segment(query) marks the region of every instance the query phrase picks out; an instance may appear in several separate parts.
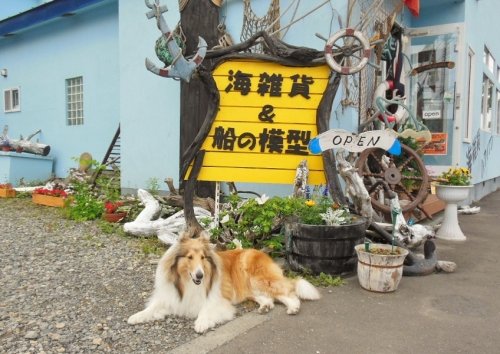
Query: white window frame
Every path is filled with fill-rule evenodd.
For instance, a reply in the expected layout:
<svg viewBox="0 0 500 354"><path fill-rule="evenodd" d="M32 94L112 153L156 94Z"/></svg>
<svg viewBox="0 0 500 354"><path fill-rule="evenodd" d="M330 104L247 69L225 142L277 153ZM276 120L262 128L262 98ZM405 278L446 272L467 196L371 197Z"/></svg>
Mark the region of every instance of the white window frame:
<svg viewBox="0 0 500 354"><path fill-rule="evenodd" d="M484 50L483 62L488 69L492 74L494 74L495 62L495 60L491 53L489 49L485 45Z"/></svg>
<svg viewBox="0 0 500 354"><path fill-rule="evenodd" d="M17 112L21 111L20 100L20 87L14 87L16 88L5 89L4 92L4 112L6 113ZM14 97L17 97L17 105L14 101ZM14 95L14 92L17 92L17 96Z"/></svg>
<svg viewBox="0 0 500 354"><path fill-rule="evenodd" d="M84 113L83 106L84 102L83 89L84 89L83 82L83 76L79 76L66 79L66 121L67 126L76 126L84 124Z"/></svg>
<svg viewBox="0 0 500 354"><path fill-rule="evenodd" d="M474 68L475 52L468 46L468 51L466 65L467 65L466 88L467 95L465 101L466 106L464 111L466 112L466 117L464 137L464 141L468 142L472 142L473 116L473 99L474 95L473 93L474 89L474 85L473 85L475 77Z"/></svg>
<svg viewBox="0 0 500 354"><path fill-rule="evenodd" d="M492 132L492 119L493 107L494 95L496 91L495 85L493 83L486 73L483 73L482 88L482 93L481 116L481 129L488 132ZM491 97L489 101L488 99L488 93L491 89ZM490 103L489 112L488 111L488 100ZM488 83L485 86L485 80Z"/></svg>

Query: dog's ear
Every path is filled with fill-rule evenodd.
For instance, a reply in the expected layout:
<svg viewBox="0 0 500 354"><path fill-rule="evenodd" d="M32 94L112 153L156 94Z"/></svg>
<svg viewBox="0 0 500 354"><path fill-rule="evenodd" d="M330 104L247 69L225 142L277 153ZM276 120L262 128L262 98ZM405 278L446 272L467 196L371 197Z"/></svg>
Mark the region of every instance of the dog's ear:
<svg viewBox="0 0 500 354"><path fill-rule="evenodd" d="M191 239L191 234L187 231L185 230L180 233L179 238L178 237L179 242L184 242L190 239Z"/></svg>
<svg viewBox="0 0 500 354"><path fill-rule="evenodd" d="M204 241L210 241L210 236L208 232L204 230L199 233L199 238Z"/></svg>

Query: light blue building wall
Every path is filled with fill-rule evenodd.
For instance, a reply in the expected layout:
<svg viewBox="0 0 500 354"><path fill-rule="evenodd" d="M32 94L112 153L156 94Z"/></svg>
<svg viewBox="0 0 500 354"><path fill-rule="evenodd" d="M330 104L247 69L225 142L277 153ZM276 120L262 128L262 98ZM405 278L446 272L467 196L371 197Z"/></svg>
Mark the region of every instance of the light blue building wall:
<svg viewBox="0 0 500 354"><path fill-rule="evenodd" d="M464 140L461 156L462 161L471 166L475 184L475 195L477 199L497 189L500 185L500 165L497 160L500 154L500 43L497 39L500 28L497 16L500 7L500 3L495 0L483 0L479 1L465 1L465 39L464 58L471 53L472 57L472 76L473 86L471 90L471 115L472 125L470 138ZM485 75L492 86L492 94L490 105L485 99L483 104L483 81ZM489 112L491 119L491 123L489 127L482 126L482 111L488 108L492 108ZM489 67L485 62L485 47L490 53L494 63Z"/></svg>
<svg viewBox="0 0 500 354"><path fill-rule="evenodd" d="M162 78L153 74L146 70L144 63L146 56L160 65L154 51L155 42L160 35L154 19L148 20L145 14L148 10L143 1L120 0L119 13L120 24L119 29L119 65L120 81L119 85L120 99L119 105L121 122L122 186L125 190L147 187L150 179L154 178L162 182L166 177L170 177L177 181L179 177L179 145L180 85L178 81ZM173 29L179 20L179 14L177 1L168 3L169 11L164 15L167 22ZM162 190L167 187L162 183Z"/></svg>
<svg viewBox="0 0 500 354"><path fill-rule="evenodd" d="M25 137L39 129L43 130L35 139L51 146L50 156L54 158L53 172L60 177L66 176L70 167L75 167L76 163L73 159L83 152L89 152L97 160L102 159L119 123L119 97L120 81L119 70L118 5L117 1L104 1L99 6L93 7L69 17L60 17L49 22L21 31L13 36L0 38L0 67L8 69L8 77L0 77L0 91L12 88L19 88L20 96L20 112L4 113L3 104L0 113L0 126L9 125L9 136L17 140L21 134ZM83 76L84 104L84 124L72 126L66 124L66 79Z"/></svg>
<svg viewBox="0 0 500 354"><path fill-rule="evenodd" d="M55 174L63 178L75 163L72 158L85 151L90 152L98 161L102 158L119 123L121 123L122 184L125 191L147 186L151 178L162 181L166 176L178 181L179 151L180 90L178 82L153 75L145 69L144 61L147 57L160 64L154 52L154 44L160 34L153 20L148 20L144 14L148 11L143 1L117 0L101 0L69 17L60 17L21 31L14 36L0 38L0 68L8 68L8 77L0 77L0 90L19 87L21 94L21 111L12 113L0 112L0 127L7 123L10 128L10 136L16 138L21 134L26 135L41 128L40 141L51 145ZM456 134L451 146L450 164L465 166L471 165L476 185L476 200L497 187L495 178L500 175L500 167L492 162L492 157L498 155L499 110L498 103L500 86L497 67L500 63L500 46L495 38L496 28L495 19L489 15L496 12L500 4L495 0L468 1L458 0L421 0L421 13L418 18L410 16L406 10L397 20L406 28L435 28L445 24L460 27L460 40L455 47L456 71L457 115L452 117ZM347 0L333 2L335 10L327 3L319 9L282 32L282 39L289 44L323 49L324 41L316 37L316 32L326 37L346 26ZM85 124L81 126L67 126L65 120L65 79L83 75ZM224 1L220 10L221 18L235 42L240 42L240 34L243 22L243 1ZM340 89L334 103L330 126L355 131L357 126L358 109L349 108L341 109L340 103L344 91ZM282 27L312 10L324 1L300 1L297 10L292 0L282 0L280 6ZM494 84L491 108L491 126L487 129L481 129L483 72ZM11 16L45 2L5 0L5 5L0 7L0 18ZM180 18L177 1L161 1L170 7L164 18L173 29ZM280 186L242 185L239 189L250 189L268 193L289 193L290 186ZM271 1L252 1L252 8L258 16L264 15ZM485 45L495 60L494 70L490 72L483 59ZM469 53L472 53L472 74L469 86L468 63ZM470 85L471 99L467 99Z"/></svg>

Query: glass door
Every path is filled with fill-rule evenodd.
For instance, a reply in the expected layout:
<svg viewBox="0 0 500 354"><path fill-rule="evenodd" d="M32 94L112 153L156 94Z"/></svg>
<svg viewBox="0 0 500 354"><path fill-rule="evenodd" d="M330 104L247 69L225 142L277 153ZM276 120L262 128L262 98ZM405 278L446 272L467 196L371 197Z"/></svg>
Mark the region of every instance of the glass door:
<svg viewBox="0 0 500 354"><path fill-rule="evenodd" d="M458 146L454 134L457 112L455 102L457 83L457 79L459 32L457 26L453 26L451 32L449 26L439 26L437 27L413 29L409 31L410 39L409 56L411 64L410 70L408 99L409 105L416 117L426 125L432 134L432 140L424 149L424 164L429 165L452 165L452 156L454 152L454 146Z"/></svg>

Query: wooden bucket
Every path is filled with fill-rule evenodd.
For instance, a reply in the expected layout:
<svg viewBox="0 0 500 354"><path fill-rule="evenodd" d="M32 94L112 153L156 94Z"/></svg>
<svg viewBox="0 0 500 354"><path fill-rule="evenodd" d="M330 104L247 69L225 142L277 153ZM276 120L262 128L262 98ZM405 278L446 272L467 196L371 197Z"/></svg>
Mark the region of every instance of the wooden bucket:
<svg viewBox="0 0 500 354"><path fill-rule="evenodd" d="M383 293L396 291L402 277L404 260L409 252L405 249L400 247L393 247L400 253L393 255L385 255L366 252L364 245L358 245L355 247L358 257L358 265L357 270L359 282L362 288L370 291ZM380 244L371 244L369 248L373 247L387 249L391 249L392 245Z"/></svg>
<svg viewBox="0 0 500 354"><path fill-rule="evenodd" d="M288 262L291 269L295 271L308 271L314 274L324 273L334 275L346 275L355 271L357 257L354 247L359 244L363 243L366 229L366 220L361 217L357 217L350 225L329 226L323 225L310 225L291 222L285 223L285 234L286 256Z"/></svg>

